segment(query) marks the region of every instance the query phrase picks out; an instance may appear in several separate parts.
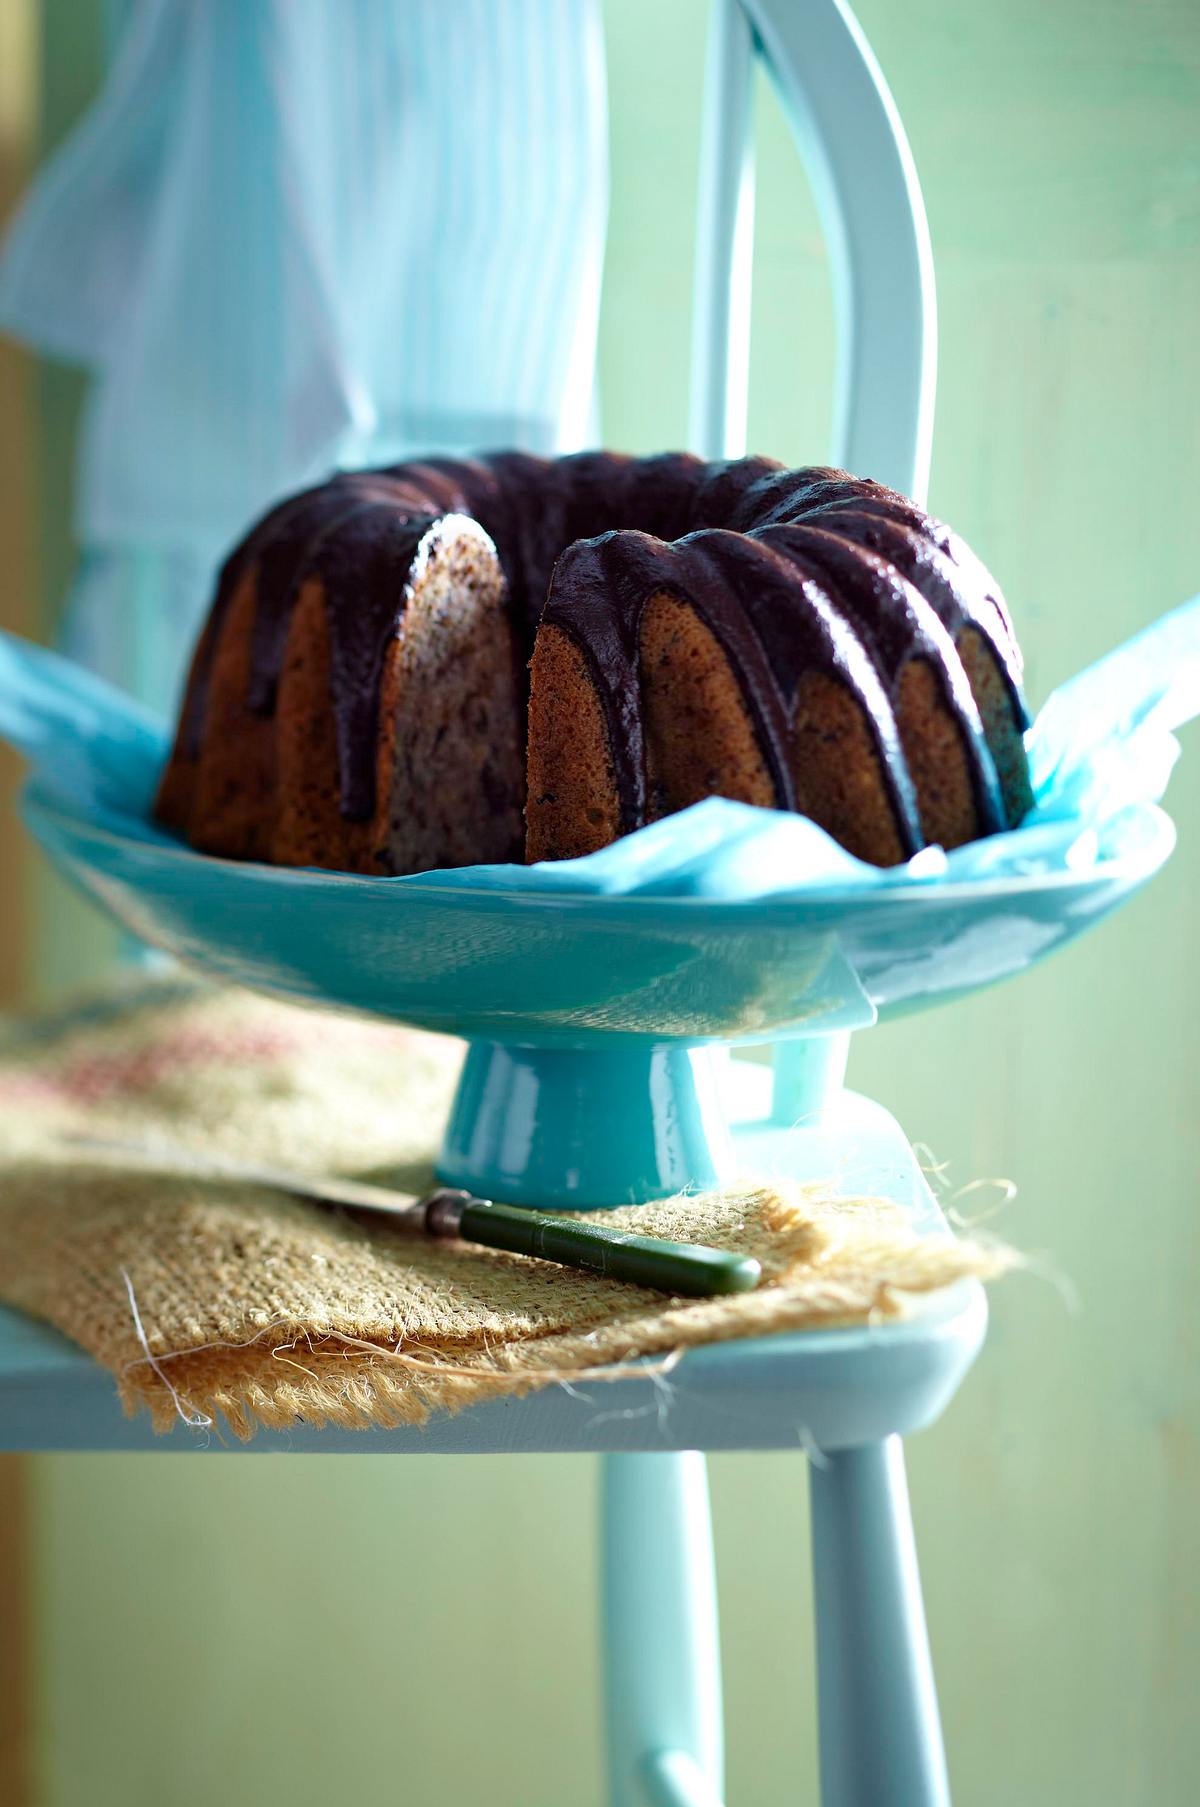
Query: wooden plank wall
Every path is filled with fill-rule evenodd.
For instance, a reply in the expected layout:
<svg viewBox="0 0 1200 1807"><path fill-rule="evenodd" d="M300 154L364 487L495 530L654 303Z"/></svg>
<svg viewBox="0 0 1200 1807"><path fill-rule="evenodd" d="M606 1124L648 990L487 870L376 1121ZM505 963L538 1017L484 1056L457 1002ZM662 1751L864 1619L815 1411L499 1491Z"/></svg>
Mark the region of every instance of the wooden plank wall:
<svg viewBox="0 0 1200 1807"><path fill-rule="evenodd" d="M10 341L0 337L0 573L0 626L26 634L34 633L38 609L34 565L35 522L33 468L35 395L33 360ZM29 175L36 116L36 46L34 0L7 0L0 8L0 227L7 218ZM19 774L16 758L5 749L0 749L0 1008L9 1008L24 992L28 925L26 905L30 861L24 840L14 821L13 804Z"/></svg>
<svg viewBox="0 0 1200 1807"><path fill-rule="evenodd" d="M26 1568L27 1528L26 1458L2 1456L0 1460L0 1801L7 1807L32 1807L29 1761L31 1705L28 1678L29 1611Z"/></svg>
<svg viewBox="0 0 1200 1807"><path fill-rule="evenodd" d="M0 1457L0 1801L7 1807L27 1807L32 1800L29 1759L31 1705L28 1680L29 1604L27 1581L27 1461L18 1457ZM26 634L36 631L38 608L34 550L34 374L32 360L10 342L0 339L0 612L0 625ZM31 168L37 111L37 38L34 0L5 0L0 9L0 227L6 222ZM0 1008L9 1008L26 994L29 855L15 820L13 803L20 772L15 757L0 748Z"/></svg>

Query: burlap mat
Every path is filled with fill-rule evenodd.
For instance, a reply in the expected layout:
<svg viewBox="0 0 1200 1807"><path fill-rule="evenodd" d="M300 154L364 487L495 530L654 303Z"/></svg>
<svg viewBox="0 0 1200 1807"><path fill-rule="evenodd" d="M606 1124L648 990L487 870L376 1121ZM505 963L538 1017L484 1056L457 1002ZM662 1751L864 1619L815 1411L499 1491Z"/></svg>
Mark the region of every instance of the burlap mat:
<svg viewBox="0 0 1200 1807"><path fill-rule="evenodd" d="M80 1158L60 1142L65 1131L153 1140L314 1172L347 1172L422 1187L459 1064L460 1044L381 1025L323 1016L180 980L157 980L96 999L79 1009L0 1030L0 1298L56 1325L114 1373L126 1411L148 1408L157 1429L225 1420L238 1436L301 1422L361 1427L414 1423L485 1397L617 1372L637 1356L666 1359L699 1342L898 1316L920 1296L969 1274L988 1278L1006 1264L1002 1251L952 1237L916 1238L896 1205L813 1189L748 1188L602 1214L639 1230L740 1249L762 1261L765 1280L752 1295L690 1302L508 1255L431 1242L248 1186L142 1173Z"/></svg>

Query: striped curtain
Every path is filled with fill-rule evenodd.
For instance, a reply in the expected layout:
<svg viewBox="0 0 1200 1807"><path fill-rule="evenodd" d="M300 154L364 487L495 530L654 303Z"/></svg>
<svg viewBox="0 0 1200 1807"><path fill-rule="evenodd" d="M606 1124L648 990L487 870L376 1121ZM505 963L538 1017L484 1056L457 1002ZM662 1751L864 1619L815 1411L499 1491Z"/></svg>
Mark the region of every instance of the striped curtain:
<svg viewBox="0 0 1200 1807"><path fill-rule="evenodd" d="M83 554L66 627L70 651L166 708L223 550L273 498L330 470L423 452L514 445L534 450L574 449L592 436L594 356L607 199L606 95L598 0L133 0L126 12L103 95L25 200L0 256L0 325L50 354L84 364L95 374L80 452L76 527Z"/></svg>

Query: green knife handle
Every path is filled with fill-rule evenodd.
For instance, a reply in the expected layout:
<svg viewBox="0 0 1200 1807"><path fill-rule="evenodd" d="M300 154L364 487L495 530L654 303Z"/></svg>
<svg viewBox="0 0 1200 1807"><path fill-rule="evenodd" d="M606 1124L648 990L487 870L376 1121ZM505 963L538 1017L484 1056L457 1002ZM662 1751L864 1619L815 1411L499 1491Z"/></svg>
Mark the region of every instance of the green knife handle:
<svg viewBox="0 0 1200 1807"><path fill-rule="evenodd" d="M520 1253L670 1293L692 1296L711 1296L752 1290L761 1277L760 1264L751 1257L702 1245L692 1245L627 1234L609 1228L488 1201L473 1201L463 1209L459 1235L485 1246Z"/></svg>

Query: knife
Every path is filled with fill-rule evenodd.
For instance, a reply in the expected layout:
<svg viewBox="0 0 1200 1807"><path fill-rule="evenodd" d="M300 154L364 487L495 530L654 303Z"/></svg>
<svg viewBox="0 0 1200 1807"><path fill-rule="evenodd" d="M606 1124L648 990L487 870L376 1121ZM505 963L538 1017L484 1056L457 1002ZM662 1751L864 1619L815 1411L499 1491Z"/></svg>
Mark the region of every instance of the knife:
<svg viewBox="0 0 1200 1807"><path fill-rule="evenodd" d="M386 1215L394 1225L439 1239L461 1240L492 1249L512 1252L676 1295L708 1298L753 1290L762 1276L759 1261L734 1251L637 1235L569 1217L486 1200L456 1189L438 1187L421 1196L340 1176L316 1177L270 1166L232 1160L167 1144L70 1134L63 1139L79 1151L111 1155L148 1170L253 1184L313 1202Z"/></svg>

